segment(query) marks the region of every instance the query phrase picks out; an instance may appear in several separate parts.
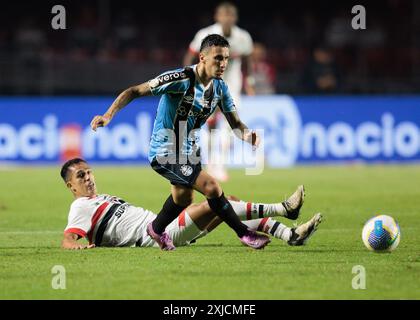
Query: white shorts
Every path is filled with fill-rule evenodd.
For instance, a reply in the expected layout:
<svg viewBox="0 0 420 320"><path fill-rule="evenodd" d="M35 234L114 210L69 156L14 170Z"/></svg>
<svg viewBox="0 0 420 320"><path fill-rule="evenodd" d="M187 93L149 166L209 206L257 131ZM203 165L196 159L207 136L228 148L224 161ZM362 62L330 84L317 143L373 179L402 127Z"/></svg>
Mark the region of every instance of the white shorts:
<svg viewBox="0 0 420 320"><path fill-rule="evenodd" d="M167 226L166 231L169 235L173 242L176 247L189 245L191 241L201 235L203 231L200 230L192 220L185 209L174 221ZM158 247L158 245L144 230L142 240L140 246L143 247Z"/></svg>

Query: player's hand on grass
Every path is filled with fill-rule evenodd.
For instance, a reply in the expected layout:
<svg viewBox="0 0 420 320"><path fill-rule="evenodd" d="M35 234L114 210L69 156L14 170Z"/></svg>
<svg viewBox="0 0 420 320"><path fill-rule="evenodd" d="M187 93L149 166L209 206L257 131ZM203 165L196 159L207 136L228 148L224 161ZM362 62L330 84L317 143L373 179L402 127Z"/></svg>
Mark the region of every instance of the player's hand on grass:
<svg viewBox="0 0 420 320"><path fill-rule="evenodd" d="M65 249L76 250L90 249L95 248L95 244L90 244L88 245L75 243Z"/></svg>
<svg viewBox="0 0 420 320"><path fill-rule="evenodd" d="M109 123L111 120L111 118L106 116L96 115L91 122L90 127L91 125L92 130L96 131L98 127L104 127L109 124Z"/></svg>

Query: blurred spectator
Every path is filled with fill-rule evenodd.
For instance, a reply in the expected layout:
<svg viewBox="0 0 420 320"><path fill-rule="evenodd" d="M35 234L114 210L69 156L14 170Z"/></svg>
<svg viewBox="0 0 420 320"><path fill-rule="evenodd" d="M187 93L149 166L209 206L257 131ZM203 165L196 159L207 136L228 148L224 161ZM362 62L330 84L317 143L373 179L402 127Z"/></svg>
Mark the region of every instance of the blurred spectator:
<svg viewBox="0 0 420 320"><path fill-rule="evenodd" d="M28 17L23 19L14 36L14 55L17 59L14 65L14 74L23 75L16 78L14 91L19 94L24 92L39 91L40 89L40 82L38 81L44 73L43 54L46 50L47 39L44 31L40 27L36 20L32 17Z"/></svg>
<svg viewBox="0 0 420 320"><path fill-rule="evenodd" d="M277 48L283 48L287 46L295 43L297 38L294 31L286 21L282 13L276 13L272 19L266 21L263 36L264 43L270 44L270 47Z"/></svg>
<svg viewBox="0 0 420 320"><path fill-rule="evenodd" d="M4 52L9 51L10 47L8 46L10 45L8 39L8 32L5 30L0 30L0 56L2 52Z"/></svg>
<svg viewBox="0 0 420 320"><path fill-rule="evenodd" d="M357 43L361 47L369 48L382 47L385 43L386 37L384 29L380 22L377 18L373 17L369 19L368 27L364 30L358 35L357 39Z"/></svg>
<svg viewBox="0 0 420 320"><path fill-rule="evenodd" d="M23 19L20 24L15 34L14 43L16 52L19 58L26 60L33 60L39 59L42 50L46 44L46 35L36 22L36 20L30 17Z"/></svg>
<svg viewBox="0 0 420 320"><path fill-rule="evenodd" d="M327 45L333 48L342 47L353 45L355 41L358 34L356 34L357 31L353 30L351 26L351 16L350 12L343 9L341 9L339 13L334 17L330 21L327 25L325 29L325 37Z"/></svg>
<svg viewBox="0 0 420 320"><path fill-rule="evenodd" d="M340 79L338 70L331 52L327 47L321 45L314 48L310 62L307 65L304 69L301 81L304 89L305 93L319 94L330 93L335 93L338 91L340 84Z"/></svg>
<svg viewBox="0 0 420 320"><path fill-rule="evenodd" d="M116 66L128 65L150 75L177 66L184 53L184 48L196 27L211 24L213 3L205 2L199 9L193 1L188 1L188 10L180 13L173 19L178 6L177 2L171 2L155 11L144 10L151 3L110 0L105 1L87 0L83 1L66 1L67 30L53 30L48 22L51 17L49 2L9 1L0 11L0 87L2 94L40 93L40 82L44 87L44 92L58 93L67 86L66 79L80 75L79 69L93 70L99 61L104 74L114 75ZM280 76L276 90L285 93L296 94L310 92L381 93L387 90L402 93L417 93L420 85L420 1L395 0L366 3L367 17L365 30L352 30L351 23L353 16L349 2L331 2L327 6L308 0L271 3L260 1L257 6L251 3L237 1L241 17L240 24L250 32L255 39L265 44L269 60ZM330 63L320 63L310 56L309 49L322 42L335 52ZM126 86L133 74L120 72L120 85L115 78L110 77L117 88ZM311 84L308 79L322 71L328 75ZM263 59L256 62L256 72L266 74ZM85 85L78 81L70 92L85 92ZM109 92L102 84L110 81L97 82L98 93ZM96 73L92 72L86 83L94 83ZM305 80L301 82L302 68L307 65ZM337 66L342 76L338 77Z"/></svg>
<svg viewBox="0 0 420 320"><path fill-rule="evenodd" d="M254 47L253 52L251 58L251 65L250 76L254 85L255 94L259 95L270 94L275 94L275 88L276 72L274 66L267 61L267 54L266 47L261 43L254 43Z"/></svg>
<svg viewBox="0 0 420 320"><path fill-rule="evenodd" d="M109 62L116 61L118 56L118 51L116 47L115 41L110 37L106 37L102 42L102 46L98 49L96 57L97 61L104 62Z"/></svg>
<svg viewBox="0 0 420 320"><path fill-rule="evenodd" d="M302 18L300 30L300 34L299 38L302 40L302 45L307 46L312 46L319 42L322 36L321 28L319 22L316 18L314 14L308 11L303 14Z"/></svg>
<svg viewBox="0 0 420 320"><path fill-rule="evenodd" d="M124 11L118 16L115 27L113 28L117 44L119 50L131 49L138 46L139 42L139 34L138 29L135 23L134 13L129 11Z"/></svg>
<svg viewBox="0 0 420 320"><path fill-rule="evenodd" d="M76 21L75 26L71 30L70 48L74 51L73 55L79 60L80 59L87 58L91 55L95 53L98 47L100 38L98 20L97 15L94 9L88 6L82 6L78 19Z"/></svg>

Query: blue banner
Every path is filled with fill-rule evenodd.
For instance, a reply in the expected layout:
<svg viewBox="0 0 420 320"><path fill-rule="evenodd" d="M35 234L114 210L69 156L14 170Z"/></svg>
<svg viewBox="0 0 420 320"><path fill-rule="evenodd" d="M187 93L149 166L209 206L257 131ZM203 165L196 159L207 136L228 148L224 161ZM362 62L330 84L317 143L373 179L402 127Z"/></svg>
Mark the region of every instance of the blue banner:
<svg viewBox="0 0 420 320"><path fill-rule="evenodd" d="M376 162L407 162L420 160L420 97L352 97L348 96L330 97L300 97L275 96L271 97L249 97L244 100L241 116L246 124L253 128L263 128L265 139L265 159L270 166L289 166L297 163L352 162L359 161L371 163Z"/></svg>
<svg viewBox="0 0 420 320"><path fill-rule="evenodd" d="M371 163L397 162L402 163L420 160L420 96L388 97L355 97L347 96L325 97L258 96L254 97L243 97L239 111L241 119L250 128L263 130L265 160L268 166L283 167L298 164L315 163L350 162L359 161ZM58 163L75 156L79 156L93 162L146 164L150 138L158 102L157 98L144 98L134 101L117 115L108 127L102 128L95 133L88 127L93 116L104 113L115 98L0 98L0 162L9 162L29 164L36 163Z"/></svg>

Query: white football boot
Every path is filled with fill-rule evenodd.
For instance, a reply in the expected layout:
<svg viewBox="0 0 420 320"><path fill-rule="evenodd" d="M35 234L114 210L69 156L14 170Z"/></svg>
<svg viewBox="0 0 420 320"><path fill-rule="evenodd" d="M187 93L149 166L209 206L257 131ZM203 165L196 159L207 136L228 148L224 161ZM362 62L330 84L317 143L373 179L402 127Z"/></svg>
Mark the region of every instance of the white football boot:
<svg viewBox="0 0 420 320"><path fill-rule="evenodd" d="M294 246L299 246L304 245L317 229L318 225L322 222L322 217L321 213L317 213L307 222L295 228L291 228L292 234L288 242L289 245Z"/></svg>

